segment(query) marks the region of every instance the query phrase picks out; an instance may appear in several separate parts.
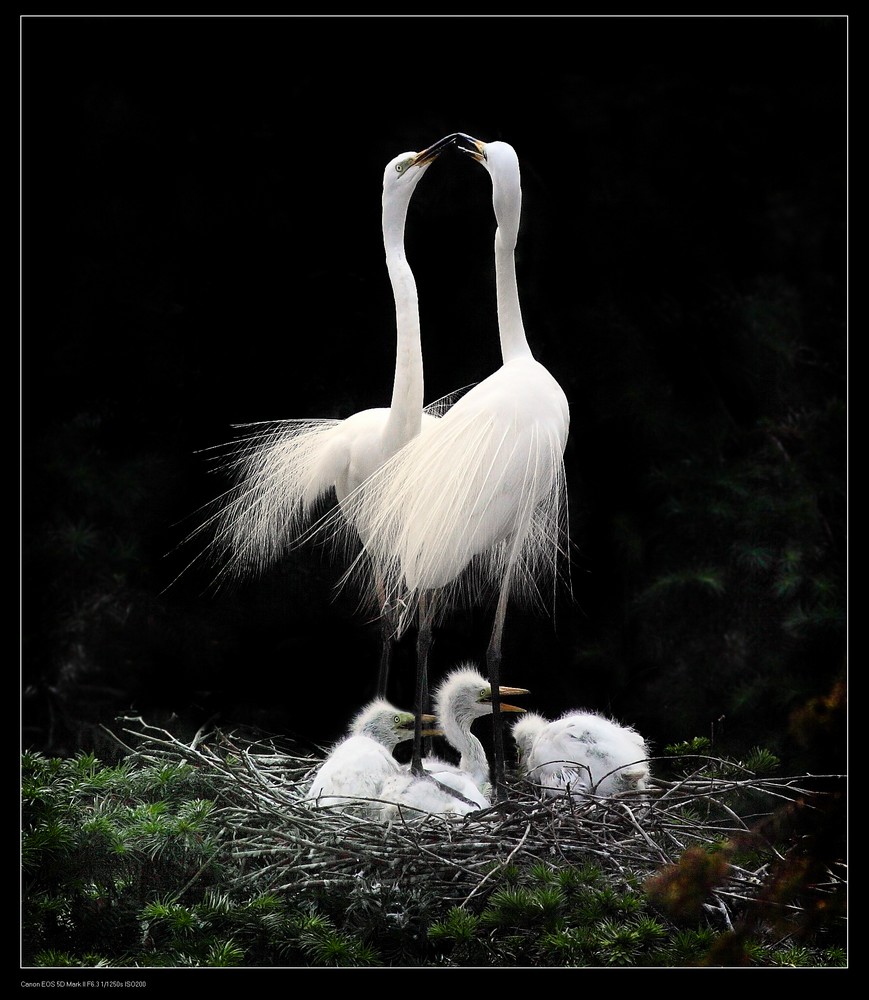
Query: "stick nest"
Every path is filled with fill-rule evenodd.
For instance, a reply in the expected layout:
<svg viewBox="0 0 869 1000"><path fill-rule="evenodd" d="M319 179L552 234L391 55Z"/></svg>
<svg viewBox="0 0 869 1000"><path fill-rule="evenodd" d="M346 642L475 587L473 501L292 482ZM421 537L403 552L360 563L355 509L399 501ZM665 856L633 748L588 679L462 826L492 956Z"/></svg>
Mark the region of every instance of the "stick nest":
<svg viewBox="0 0 869 1000"><path fill-rule="evenodd" d="M241 870L236 888L301 895L317 891L347 891L362 880L371 885L422 886L447 905L462 905L497 885L506 868L539 865L554 867L594 865L620 885L634 884L677 862L689 850L728 843L765 841L745 868L729 862L723 882L711 888L706 909L717 911L730 927L732 908L756 900L771 865L782 858L781 849L756 833L772 815L798 802L801 808L818 800L818 776L763 778L730 761L698 756L667 759L668 768L682 772L674 780L653 779L651 789L604 798L562 799L541 797L529 780L510 777L507 802L468 816L411 814L387 825L346 812L312 806L303 800L322 758L281 751L276 742L221 731L199 732L188 744L138 718L125 720L134 745L121 741L131 756L147 763L187 763L205 775L217 794L218 816ZM829 872L829 882L813 887L822 894L842 891L843 875Z"/></svg>

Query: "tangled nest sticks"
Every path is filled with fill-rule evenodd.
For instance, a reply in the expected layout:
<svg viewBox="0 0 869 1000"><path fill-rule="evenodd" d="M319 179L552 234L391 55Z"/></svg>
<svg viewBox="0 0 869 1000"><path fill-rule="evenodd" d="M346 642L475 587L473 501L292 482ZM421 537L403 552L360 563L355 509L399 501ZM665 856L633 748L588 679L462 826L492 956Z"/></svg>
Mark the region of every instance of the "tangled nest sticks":
<svg viewBox="0 0 869 1000"><path fill-rule="evenodd" d="M238 883L260 891L291 891L294 895L357 884L361 878L371 883L420 884L448 904L463 905L488 888L508 866L543 864L558 867L593 864L620 884L643 879L676 862L685 851L751 835L753 828L783 806L814 799L817 776L761 778L739 765L711 757L668 759L670 764L682 765L683 774L671 780L653 779L651 789L604 798L542 798L527 779L511 780L507 802L469 816L402 814L389 825L344 811L311 807L304 797L321 759L281 752L274 743L218 731L200 732L188 743L137 718L124 720L135 745L120 740L132 758L146 764L186 764L198 770L217 792L217 814L236 858L243 862ZM728 927L731 908L752 902L762 884L773 846L768 843L750 868L728 863L724 880L712 890L706 909L717 910ZM830 884L816 889L831 892L839 877L830 874Z"/></svg>

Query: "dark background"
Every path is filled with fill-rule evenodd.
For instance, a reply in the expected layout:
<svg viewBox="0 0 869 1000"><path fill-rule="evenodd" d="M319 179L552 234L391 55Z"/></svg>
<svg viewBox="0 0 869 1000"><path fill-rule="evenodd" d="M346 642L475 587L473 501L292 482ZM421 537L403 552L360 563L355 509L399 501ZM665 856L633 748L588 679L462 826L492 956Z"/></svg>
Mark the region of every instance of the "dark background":
<svg viewBox="0 0 869 1000"><path fill-rule="evenodd" d="M200 450L229 440L235 423L303 416L343 416L390 399L395 323L380 234L380 188L386 161L457 130L515 145L523 171L523 218L516 261L530 346L564 386L573 418L566 461L570 495L572 597L562 592L553 617L517 610L508 616L503 681L532 689L524 704L551 715L578 706L602 710L636 726L657 746L709 735L723 753L767 746L796 768L843 767L843 704L831 691L844 672L846 553L846 20L842 18L408 18L269 18L23 18L22 44L22 745L60 755L91 748L110 755L117 716L133 713L184 734L203 724L250 726L296 740L303 751L338 738L352 712L374 693L379 633L356 612L352 594L332 594L340 568L313 547L258 579L215 591L203 561L178 576L202 547L181 543L224 484ZM453 149L431 168L417 189L408 217L407 246L419 289L428 400L485 377L499 364L493 278L491 184L485 172ZM436 635L434 678L464 659L482 664L491 616L483 610L451 619ZM412 703L412 641L401 646L391 694L398 705Z"/></svg>

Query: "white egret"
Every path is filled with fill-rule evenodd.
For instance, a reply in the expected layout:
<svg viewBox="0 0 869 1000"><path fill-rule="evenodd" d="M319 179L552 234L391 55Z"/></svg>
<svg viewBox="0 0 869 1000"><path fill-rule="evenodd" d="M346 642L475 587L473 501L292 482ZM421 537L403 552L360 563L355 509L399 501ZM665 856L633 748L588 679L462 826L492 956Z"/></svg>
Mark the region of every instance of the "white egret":
<svg viewBox="0 0 869 1000"><path fill-rule="evenodd" d="M387 269L394 294L397 341L393 388L390 406L359 411L344 419L294 419L246 425L247 434L234 444L222 466L235 474L236 485L217 501L218 509L194 534L211 527L215 532L209 547L223 563L218 578L258 571L282 558L316 523L315 512L322 499L334 493L341 513L364 540L365 532L361 519L346 503L377 468L420 432L421 426L436 420L435 414L423 411L424 386L417 287L405 253L404 236L407 213L412 194L427 168L455 138L452 134L419 152L405 152L391 159L383 172L382 229ZM370 592L383 616L383 647L377 694L384 697L393 631L381 584L374 572Z"/></svg>
<svg viewBox="0 0 869 1000"><path fill-rule="evenodd" d="M622 725L598 713L579 711L566 713L552 722L535 713L528 713L513 724L512 734L517 746L520 771L548 796L568 795L578 798L589 795L608 796L622 791L647 789L650 777L649 750L644 738L631 727Z"/></svg>
<svg viewBox="0 0 869 1000"><path fill-rule="evenodd" d="M483 745L471 731L471 726L476 719L492 713L492 688L488 681L472 666L466 665L457 668L448 674L435 691L433 701L437 725L450 745L459 756L458 766L434 757L423 758L424 769L443 785L452 787L468 800L478 802L481 809L491 805L492 788L489 764ZM528 694L527 689L501 686L499 695L511 697ZM524 713L525 709L501 701L501 712Z"/></svg>
<svg viewBox="0 0 869 1000"><path fill-rule="evenodd" d="M526 337L519 300L514 257L521 212L520 169L515 149L505 142L484 143L462 135L468 150L491 174L497 228L494 243L498 319L503 365L459 399L440 419L429 424L373 476L354 500L364 509L368 563L357 560L347 577L377 568L391 602L404 608L398 632L418 619L417 660L417 712L424 709L432 625L456 601L478 602L486 591L497 595L493 627L487 651L487 672L492 689L494 780L496 798L503 798L504 757L499 694L503 630L508 601L513 596L537 597L541 576L555 575L567 541L566 494L563 458L569 427L569 404L558 382L533 356ZM419 733L414 740L413 772L422 773Z"/></svg>
<svg viewBox="0 0 869 1000"><path fill-rule="evenodd" d="M401 711L384 699L377 698L364 707L352 720L346 736L336 744L317 771L306 797L316 807L330 806L361 815L369 815L379 810L379 804L372 801L378 798L384 781L388 778L402 773L402 767L392 754L399 743L413 738L415 718L412 713ZM432 727L434 716L427 715L421 720L426 734L439 735L442 731Z"/></svg>

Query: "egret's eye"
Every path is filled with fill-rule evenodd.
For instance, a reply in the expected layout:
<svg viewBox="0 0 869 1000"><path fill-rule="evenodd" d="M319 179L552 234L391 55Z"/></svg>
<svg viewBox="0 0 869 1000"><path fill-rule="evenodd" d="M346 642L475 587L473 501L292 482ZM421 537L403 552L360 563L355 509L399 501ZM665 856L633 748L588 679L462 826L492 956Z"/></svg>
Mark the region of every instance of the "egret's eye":
<svg viewBox="0 0 869 1000"><path fill-rule="evenodd" d="M487 688L486 690L485 688L480 690L480 697L484 699L488 696L487 693Z"/></svg>
<svg viewBox="0 0 869 1000"><path fill-rule="evenodd" d="M395 167L396 172L402 173L413 163L412 158L408 158L396 164Z"/></svg>
<svg viewBox="0 0 869 1000"><path fill-rule="evenodd" d="M401 724L401 718L399 715L395 715L397 716L394 716L394 722L397 726Z"/></svg>

